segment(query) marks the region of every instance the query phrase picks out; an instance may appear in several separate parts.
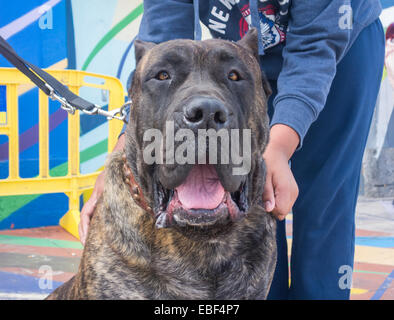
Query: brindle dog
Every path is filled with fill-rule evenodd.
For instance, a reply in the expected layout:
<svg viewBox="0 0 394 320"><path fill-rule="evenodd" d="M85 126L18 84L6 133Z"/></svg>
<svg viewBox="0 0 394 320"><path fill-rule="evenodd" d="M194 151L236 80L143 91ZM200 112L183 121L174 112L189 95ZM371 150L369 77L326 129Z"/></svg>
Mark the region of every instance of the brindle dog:
<svg viewBox="0 0 394 320"><path fill-rule="evenodd" d="M257 52L257 31L252 29L241 41L235 42L213 39L203 41L173 40L158 45L139 41L135 43L137 66L130 91L133 103L130 119L126 132L125 154L113 152L106 165L106 179L104 192L91 221L88 236L78 272L72 279L55 290L48 298L53 299L266 299L276 264L276 220L263 210L262 197L265 174L265 167L262 157L268 138L267 97L271 94L269 85L260 70ZM251 169L246 175L233 175L231 170L237 166L231 161L227 164L170 164L147 164L142 153L148 142L143 139L146 129L155 128L165 133L166 121L174 121L175 130L188 129L195 133L200 129L251 129ZM176 141L176 147L183 141Z"/></svg>

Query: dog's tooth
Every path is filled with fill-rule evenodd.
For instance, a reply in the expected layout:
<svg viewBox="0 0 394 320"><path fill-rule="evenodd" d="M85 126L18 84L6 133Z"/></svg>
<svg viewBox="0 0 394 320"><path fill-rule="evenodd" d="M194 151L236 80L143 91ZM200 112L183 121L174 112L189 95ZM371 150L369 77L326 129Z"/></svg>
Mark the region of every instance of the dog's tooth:
<svg viewBox="0 0 394 320"><path fill-rule="evenodd" d="M155 225L157 229L166 228L170 226L170 224L168 220L167 214L164 212L160 212L156 217L156 221Z"/></svg>
<svg viewBox="0 0 394 320"><path fill-rule="evenodd" d="M139 188L137 186L133 186L132 191L133 194L138 195L139 193Z"/></svg>

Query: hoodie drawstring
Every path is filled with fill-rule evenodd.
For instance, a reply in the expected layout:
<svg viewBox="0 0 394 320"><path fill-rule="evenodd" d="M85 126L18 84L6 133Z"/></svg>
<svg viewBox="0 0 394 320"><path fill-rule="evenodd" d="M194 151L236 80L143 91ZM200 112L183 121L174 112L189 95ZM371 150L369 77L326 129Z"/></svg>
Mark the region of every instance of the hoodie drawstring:
<svg viewBox="0 0 394 320"><path fill-rule="evenodd" d="M194 11L194 39L197 40L201 40L202 36L199 14L199 0L195 0L193 1Z"/></svg>
<svg viewBox="0 0 394 320"><path fill-rule="evenodd" d="M258 0L250 0L249 3L251 18L251 23L252 27L256 27L258 32L258 47L259 55L264 55L264 48L261 39L261 26L259 14L258 9Z"/></svg>

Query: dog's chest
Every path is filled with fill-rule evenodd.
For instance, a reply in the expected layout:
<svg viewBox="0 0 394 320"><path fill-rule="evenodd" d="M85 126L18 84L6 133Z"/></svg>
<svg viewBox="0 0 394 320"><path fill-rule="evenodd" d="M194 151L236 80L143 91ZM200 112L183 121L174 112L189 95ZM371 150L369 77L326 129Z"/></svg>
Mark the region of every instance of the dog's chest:
<svg viewBox="0 0 394 320"><path fill-rule="evenodd" d="M111 258L106 266L100 265L95 280L95 292L99 294L99 299L184 299L248 299L255 298L260 291L253 282L256 277L255 270L262 270L256 266L251 269L247 267L248 262L246 258L241 256L230 261L208 265L204 268L186 259L176 259L172 257L157 255L148 266L131 265L121 259Z"/></svg>

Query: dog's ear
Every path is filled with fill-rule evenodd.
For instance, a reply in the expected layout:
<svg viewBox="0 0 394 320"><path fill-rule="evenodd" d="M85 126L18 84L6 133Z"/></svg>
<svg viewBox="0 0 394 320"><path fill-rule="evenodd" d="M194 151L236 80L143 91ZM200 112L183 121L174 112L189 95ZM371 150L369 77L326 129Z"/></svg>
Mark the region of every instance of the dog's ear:
<svg viewBox="0 0 394 320"><path fill-rule="evenodd" d="M156 44L152 42L147 42L136 39L134 43L135 50L135 54L136 64L138 64L138 63L142 57L146 54L146 52L153 48Z"/></svg>
<svg viewBox="0 0 394 320"><path fill-rule="evenodd" d="M240 45L248 50L252 52L252 53L259 62L259 58L260 59L258 51L258 30L255 28L251 28L243 38L237 42ZM272 94L272 90L267 78L266 77L263 71L262 73L262 80L263 88L267 98Z"/></svg>
<svg viewBox="0 0 394 320"><path fill-rule="evenodd" d="M242 38L242 39L237 42L238 44L252 52L254 56L258 59L259 59L258 48L258 30L255 28L251 28Z"/></svg>

